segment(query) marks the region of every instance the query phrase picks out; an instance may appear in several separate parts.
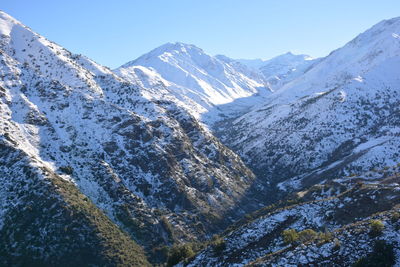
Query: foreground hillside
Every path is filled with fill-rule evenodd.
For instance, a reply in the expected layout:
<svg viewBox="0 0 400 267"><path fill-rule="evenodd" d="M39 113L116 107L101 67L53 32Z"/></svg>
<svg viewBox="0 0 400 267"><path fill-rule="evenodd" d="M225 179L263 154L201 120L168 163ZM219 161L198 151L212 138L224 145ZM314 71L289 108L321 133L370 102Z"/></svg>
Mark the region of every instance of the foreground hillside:
<svg viewBox="0 0 400 267"><path fill-rule="evenodd" d="M291 198L257 211L227 230L218 246L212 245L187 262L189 266L296 266L301 265L324 266L349 266L359 261L362 266L377 266L371 264L375 256L382 265L386 261L387 266L392 266L395 262L400 263L400 204L400 178L399 167L395 167L376 172L369 172L358 176L346 177L312 187L297 193Z"/></svg>
<svg viewBox="0 0 400 267"><path fill-rule="evenodd" d="M0 174L1 180L0 195L2 200L0 206L0 241L2 245L0 249L0 266L51 266L86 265L109 266L113 265L130 266L150 266L146 259L144 251L130 238L128 234L122 231L88 198L79 191L74 184L61 177L39 159L31 156L19 149L15 148L14 140L8 136L4 136L0 141Z"/></svg>

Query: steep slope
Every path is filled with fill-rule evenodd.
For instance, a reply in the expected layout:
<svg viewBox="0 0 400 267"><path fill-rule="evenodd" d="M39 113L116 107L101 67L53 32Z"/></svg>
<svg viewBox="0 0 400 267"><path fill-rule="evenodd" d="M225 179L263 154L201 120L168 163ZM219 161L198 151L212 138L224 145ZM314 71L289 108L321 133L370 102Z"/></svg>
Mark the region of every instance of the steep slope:
<svg viewBox="0 0 400 267"><path fill-rule="evenodd" d="M85 196L77 189L75 184L56 174L45 163L17 148L15 139L9 136L0 138L0 180L2 185L0 189L1 202L0 223L0 266L51 266L58 265L62 266L81 265L110 266L150 266L143 251L126 233L121 231L116 225Z"/></svg>
<svg viewBox="0 0 400 267"><path fill-rule="evenodd" d="M358 176L346 177L332 181L326 184L318 185L296 194L296 197L259 210L226 232L219 246L211 246L200 253L187 265L192 266L295 266L301 265L324 266L350 266L358 260L368 255L373 249L375 241L381 240L394 248L393 257L397 264L400 262L399 229L400 206L399 167L393 167L377 172L369 172ZM378 220L383 223L383 228L374 228L370 223L381 224L373 220ZM286 240L284 233L291 233L286 230L291 230L292 235L286 234ZM386 257L379 260L387 260Z"/></svg>
<svg viewBox="0 0 400 267"><path fill-rule="evenodd" d="M154 97L160 97L160 93L152 89L150 85L162 84L167 88L168 92L180 100L193 115L207 122L211 123L217 120L222 116L230 117L239 114L261 100L262 96L270 94L270 90L260 74L239 63L222 56L212 57L196 46L182 43L168 43L157 48L133 61L129 62L115 70L116 74L130 81L139 81L150 90ZM241 98L239 106L231 103ZM246 103L242 100L246 98Z"/></svg>
<svg viewBox="0 0 400 267"><path fill-rule="evenodd" d="M260 72L265 78L269 85L271 89L275 91L277 90L287 83L299 77L309 70L313 65L318 63L322 59L315 59L307 55L296 55L290 52L286 53L287 54L280 55L268 60L263 60L259 59L251 60L241 59L237 60L237 61L254 69Z"/></svg>
<svg viewBox="0 0 400 267"><path fill-rule="evenodd" d="M230 221L246 211L246 203L257 206L251 199L247 200L248 190L254 179L254 175L243 163L238 156L224 146L201 124L183 109L172 95L164 100L153 99L140 84L122 79L109 70L82 56L75 55L35 33L6 14L0 12L0 76L0 136L10 141L13 148L26 154L28 159L36 159L58 177L68 180L75 191L86 196L114 222L129 233L133 239L148 249L179 241L201 238L221 229ZM0 215L9 216L7 195L1 194ZM22 188L20 195L30 195L29 188ZM20 175L21 181L30 180L28 176ZM168 90L163 85L159 85L159 90ZM15 165L15 173L19 172L19 165ZM39 212L36 216L48 216ZM0 232L5 228L0 223Z"/></svg>
<svg viewBox="0 0 400 267"><path fill-rule="evenodd" d="M365 171L375 167L380 168L397 163L399 158L400 141L399 130L400 123L399 110L400 97L399 93L400 41L398 34L400 30L400 18L395 18L378 24L356 38L343 47L335 51L315 65L303 75L289 83L268 97L265 104L220 128L219 134L224 142L240 154L259 176L274 184L279 184L280 189L287 190L309 186L327 179L360 171Z"/></svg>

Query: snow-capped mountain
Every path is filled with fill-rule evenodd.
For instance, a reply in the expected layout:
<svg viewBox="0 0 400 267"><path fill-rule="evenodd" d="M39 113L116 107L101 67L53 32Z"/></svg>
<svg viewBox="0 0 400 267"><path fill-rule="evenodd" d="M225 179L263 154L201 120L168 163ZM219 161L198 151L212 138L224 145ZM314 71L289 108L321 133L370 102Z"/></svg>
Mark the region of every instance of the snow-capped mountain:
<svg viewBox="0 0 400 267"><path fill-rule="evenodd" d="M373 243L383 242L392 253L390 260L400 265L399 229L400 89L400 18L383 21L323 59L288 53L269 60L235 60L222 55L211 56L195 46L181 43L168 43L113 71L81 55L76 55L41 36L0 10L0 265L35 265L145 266L183 261L190 266L244 266L349 265L374 253ZM370 229L371 220L380 220L380 236ZM285 229L290 231L292 240L285 238Z"/></svg>
<svg viewBox="0 0 400 267"><path fill-rule="evenodd" d="M287 53L273 58L268 60L254 59L255 60L241 59L235 60L245 65L262 73L265 79L268 83L270 88L275 91L277 90L287 83L293 80L302 75L321 59L315 59L307 55L296 55L288 51Z"/></svg>
<svg viewBox="0 0 400 267"><path fill-rule="evenodd" d="M149 90L152 97L165 97L165 90L161 94L154 89L154 85L161 84L166 87L167 91L178 99L185 105L187 110L197 117L209 123L218 120L220 116L230 117L242 113L248 108L262 101L262 97L270 94L270 90L262 75L233 60L223 56L212 57L196 46L182 43L168 43L157 48L133 61L127 63L115 70L116 74L132 82L137 81Z"/></svg>
<svg viewBox="0 0 400 267"><path fill-rule="evenodd" d="M72 253L83 256L78 250L99 253L104 245L104 253L96 263L96 256L91 256L92 264L100 264L101 257L105 257L103 266L117 262L132 266L134 258L127 260L128 254L135 251L133 239L148 249L179 241L205 237L221 228L224 224L245 212L247 203L257 205L247 194L254 177L253 173L245 166L238 156L224 146L201 124L174 101L172 95L165 99L152 99L139 83L119 77L108 69L83 56L73 54L56 44L37 34L8 15L0 12L0 140L1 144L0 189L0 236L6 241L0 250L0 263L5 257L8 261L21 260L18 256L31 253L27 246L14 247L16 235L22 234L18 225L25 229L36 229L30 233L30 248L39 262L58 255L65 257ZM80 232L68 231L68 225L57 219L44 219L53 214L62 214L64 222L69 220L63 209L82 217L79 227L89 230ZM35 205L35 201L51 196L60 200L60 205L51 205L51 199L42 212L35 208L27 221L19 208ZM81 234L84 245L66 246L64 250L56 250L63 244L56 241L60 232L53 222L66 231L66 238L75 238L74 234ZM220 87L221 99L229 99L249 92L239 89L228 96ZM115 239L106 235L115 232ZM56 239L51 242L47 239L54 235ZM57 209L49 214L46 209ZM95 216L100 216L98 221L93 222ZM168 90L160 84L159 89ZM218 61L213 67L220 66ZM41 237L47 231L46 238ZM119 229L124 229L129 235Z"/></svg>
<svg viewBox="0 0 400 267"><path fill-rule="evenodd" d="M305 74L288 83L268 97L264 105L257 108L237 119L220 132L223 141L240 154L249 164L258 175L276 183L283 182L279 187L283 189L311 185L326 179L355 172L363 171L376 167L381 168L395 164L399 161L400 139L400 108L400 78L400 17L381 22L357 37L342 48L338 49L312 66Z"/></svg>

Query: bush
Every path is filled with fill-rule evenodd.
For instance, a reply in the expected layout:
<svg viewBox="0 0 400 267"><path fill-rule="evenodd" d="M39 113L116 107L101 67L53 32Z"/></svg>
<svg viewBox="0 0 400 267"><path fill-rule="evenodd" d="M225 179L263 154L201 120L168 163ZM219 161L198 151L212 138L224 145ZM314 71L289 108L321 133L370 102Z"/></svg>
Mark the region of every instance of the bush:
<svg viewBox="0 0 400 267"><path fill-rule="evenodd" d="M327 243L331 241L332 239L332 233L328 232L323 232L318 233L318 239L319 239L321 243Z"/></svg>
<svg viewBox="0 0 400 267"><path fill-rule="evenodd" d="M382 221L378 220L371 220L370 223L370 234L374 235L372 236L376 236L381 235L384 229L384 225Z"/></svg>
<svg viewBox="0 0 400 267"><path fill-rule="evenodd" d="M70 166L62 166L58 168L60 169L59 170L64 173L68 175L72 175L73 173L73 168Z"/></svg>
<svg viewBox="0 0 400 267"><path fill-rule="evenodd" d="M310 229L308 229L301 231L299 234L299 238L300 242L304 243L307 242L314 240L317 235L317 234L314 230Z"/></svg>
<svg viewBox="0 0 400 267"><path fill-rule="evenodd" d="M353 266L356 267L387 267L394 266L396 259L394 252L393 245L389 244L388 244L383 240L379 240L375 242L373 250L370 254L365 257L358 260Z"/></svg>
<svg viewBox="0 0 400 267"><path fill-rule="evenodd" d="M289 230L284 230L282 234L284 242L287 244L293 244L297 242L299 238L299 235L295 229L287 229Z"/></svg>
<svg viewBox="0 0 400 267"><path fill-rule="evenodd" d="M392 214L391 219L392 223L395 223L399 221L400 217L400 213L399 212L395 212L393 213Z"/></svg>
<svg viewBox="0 0 400 267"><path fill-rule="evenodd" d="M173 248L171 249L168 257L167 266L173 266L177 264L183 260L188 259L194 256L195 254L192 249L190 245L191 244L185 244L183 245L171 247Z"/></svg>
<svg viewBox="0 0 400 267"><path fill-rule="evenodd" d="M214 237L213 235L212 245L214 252L219 253L221 253L226 247L225 240L217 235L215 235Z"/></svg>
<svg viewBox="0 0 400 267"><path fill-rule="evenodd" d="M334 240L334 244L333 249L334 251L339 250L341 246L341 241L340 243L339 239L335 238Z"/></svg>

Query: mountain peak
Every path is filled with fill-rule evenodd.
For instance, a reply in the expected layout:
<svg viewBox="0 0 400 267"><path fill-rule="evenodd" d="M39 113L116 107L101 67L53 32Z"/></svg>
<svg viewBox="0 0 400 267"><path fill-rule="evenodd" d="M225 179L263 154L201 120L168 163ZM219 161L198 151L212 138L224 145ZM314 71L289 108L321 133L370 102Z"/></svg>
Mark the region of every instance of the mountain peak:
<svg viewBox="0 0 400 267"><path fill-rule="evenodd" d="M0 10L0 34L10 36L12 29L15 25L22 25L21 23L6 13Z"/></svg>
<svg viewBox="0 0 400 267"><path fill-rule="evenodd" d="M181 42L168 42L152 50L150 53L153 51L166 51L164 52L177 51L186 52L192 50L194 50L204 52L202 49L192 44L189 44Z"/></svg>
<svg viewBox="0 0 400 267"><path fill-rule="evenodd" d="M120 66L124 68L136 65L140 65L144 63L142 62L155 60L158 58L162 58L166 59L167 58L180 56L184 55L188 56L197 55L206 55L206 53L200 48L192 44L188 44L180 42L168 42L156 48L134 60Z"/></svg>

